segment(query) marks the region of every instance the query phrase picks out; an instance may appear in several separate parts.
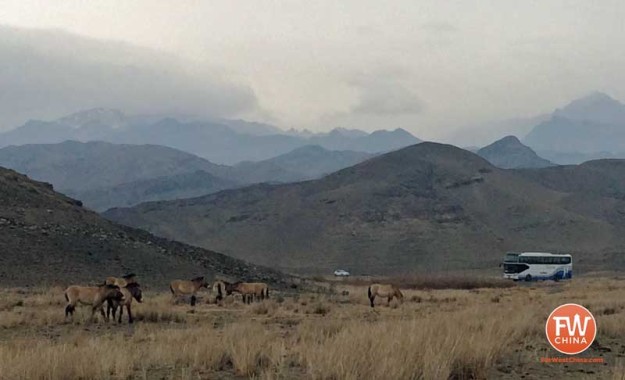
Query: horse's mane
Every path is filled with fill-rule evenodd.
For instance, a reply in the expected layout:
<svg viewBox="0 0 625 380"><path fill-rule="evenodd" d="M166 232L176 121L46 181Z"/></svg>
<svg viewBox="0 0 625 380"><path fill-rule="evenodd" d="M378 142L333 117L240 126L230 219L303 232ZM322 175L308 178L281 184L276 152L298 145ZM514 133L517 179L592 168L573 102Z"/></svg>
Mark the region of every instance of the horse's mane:
<svg viewBox="0 0 625 380"><path fill-rule="evenodd" d="M131 273L127 274L123 276L122 277L122 278L127 279L129 279L134 277L137 275L134 273Z"/></svg>
<svg viewBox="0 0 625 380"><path fill-rule="evenodd" d="M200 276L198 277L194 278L190 281L194 282L204 281L202 280L204 280L204 276Z"/></svg>
<svg viewBox="0 0 625 380"><path fill-rule="evenodd" d="M131 288L129 289L133 288L140 287L140 284L139 283L133 282L134 283L130 283L125 286L127 288Z"/></svg>

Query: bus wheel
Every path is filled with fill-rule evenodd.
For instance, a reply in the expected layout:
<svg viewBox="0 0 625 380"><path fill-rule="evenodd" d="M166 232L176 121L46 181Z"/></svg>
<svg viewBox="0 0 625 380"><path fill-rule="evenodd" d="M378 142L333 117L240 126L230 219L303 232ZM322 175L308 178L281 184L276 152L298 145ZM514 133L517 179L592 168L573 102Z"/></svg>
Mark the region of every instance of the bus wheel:
<svg viewBox="0 0 625 380"><path fill-rule="evenodd" d="M532 276L528 274L527 276L526 274L525 281L532 281Z"/></svg>

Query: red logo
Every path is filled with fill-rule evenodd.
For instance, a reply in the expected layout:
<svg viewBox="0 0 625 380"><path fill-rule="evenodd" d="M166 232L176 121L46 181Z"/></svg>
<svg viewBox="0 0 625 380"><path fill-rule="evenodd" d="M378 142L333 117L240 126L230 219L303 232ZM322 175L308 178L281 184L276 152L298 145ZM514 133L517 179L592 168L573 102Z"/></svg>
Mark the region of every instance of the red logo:
<svg viewBox="0 0 625 380"><path fill-rule="evenodd" d="M595 319L588 309L577 304L564 304L553 310L548 319L546 325L546 336L552 347L563 354L572 355L581 353L590 347L596 337L597 327Z"/></svg>

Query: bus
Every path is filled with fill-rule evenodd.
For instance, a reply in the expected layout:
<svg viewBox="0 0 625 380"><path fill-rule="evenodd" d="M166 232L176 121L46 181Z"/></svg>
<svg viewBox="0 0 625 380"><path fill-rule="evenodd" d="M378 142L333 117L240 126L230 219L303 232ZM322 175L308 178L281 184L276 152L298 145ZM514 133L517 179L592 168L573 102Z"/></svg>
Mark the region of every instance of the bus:
<svg viewBox="0 0 625 380"><path fill-rule="evenodd" d="M530 281L545 280L552 280L556 281L572 278L572 256L569 254L557 254L537 252L507 252L504 257L503 268L504 272L503 276L507 279Z"/></svg>

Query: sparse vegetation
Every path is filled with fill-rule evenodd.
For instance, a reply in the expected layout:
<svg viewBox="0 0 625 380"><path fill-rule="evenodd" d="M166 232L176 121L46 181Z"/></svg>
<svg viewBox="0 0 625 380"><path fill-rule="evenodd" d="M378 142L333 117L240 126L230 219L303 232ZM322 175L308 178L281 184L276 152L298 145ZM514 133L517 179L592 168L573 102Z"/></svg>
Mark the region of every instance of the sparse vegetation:
<svg viewBox="0 0 625 380"><path fill-rule="evenodd" d="M607 365L569 364L570 371L591 370L599 377L623 379L623 362L616 360L625 336L625 279L586 278L562 283L539 283L531 287L521 286L473 291L454 289L404 289L405 303L393 302L388 308L383 300L373 311L368 305L365 286L335 284L336 296L308 293L276 293L283 301L269 300L244 306L238 298L227 297L222 304L174 305L167 293L146 293L144 303L135 305L137 319L133 329L113 322L87 323L88 309L79 309L73 321L63 319L63 303L58 301L61 289L9 289L0 292L0 380L86 378L93 379L172 378L183 379L252 377L266 379L285 378L336 379L404 379L408 378L473 379L497 378L505 374L514 379L538 369L542 374L559 374L564 367L539 363L540 356L560 356L551 349L544 337L545 318L555 306L565 302L579 302L594 312L599 326L597 341L586 356L605 358ZM38 358L36 366L32 365L32 358ZM532 307L517 307L530 302Z"/></svg>

